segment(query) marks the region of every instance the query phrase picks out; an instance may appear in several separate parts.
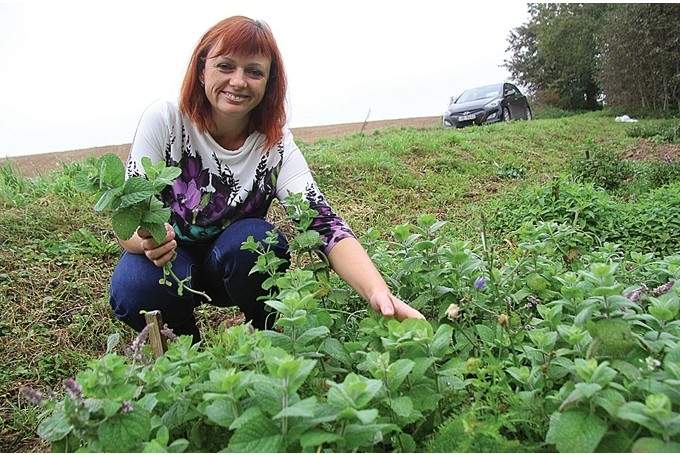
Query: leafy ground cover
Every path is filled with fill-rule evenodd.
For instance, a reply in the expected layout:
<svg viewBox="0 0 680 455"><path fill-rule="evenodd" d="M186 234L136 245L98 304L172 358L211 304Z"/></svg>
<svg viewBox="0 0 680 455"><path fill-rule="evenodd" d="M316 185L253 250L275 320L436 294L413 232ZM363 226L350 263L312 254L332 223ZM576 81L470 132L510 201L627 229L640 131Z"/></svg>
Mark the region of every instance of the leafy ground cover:
<svg viewBox="0 0 680 455"><path fill-rule="evenodd" d="M69 165L59 172L29 182L6 168L0 172L0 329L3 369L0 373L0 440L5 451L54 449L75 450L81 443L99 451L116 441L118 450L318 450L576 451L677 450L680 367L677 278L680 273L678 242L670 227L652 229L673 213L653 212L629 230L602 230L619 224L620 214L609 206L641 212L678 192L672 172L661 169L660 185L624 183L615 191L594 186L602 172L582 172L577 179L568 176L589 149L625 156L641 141L603 112L458 130L397 129L301 145L323 190L358 234L396 292L427 314L430 320L399 323L369 315L364 304L314 261L272 278L270 306L279 310L278 331L250 333L233 312L205 307L197 311L207 341L198 349L183 338L171 343L168 355L154 363L138 342L131 356L124 349L135 336L110 316L105 287L118 254L107 219L93 211L94 199L75 190L75 179L85 165ZM18 389L29 386L54 399L44 407L34 406Z"/></svg>

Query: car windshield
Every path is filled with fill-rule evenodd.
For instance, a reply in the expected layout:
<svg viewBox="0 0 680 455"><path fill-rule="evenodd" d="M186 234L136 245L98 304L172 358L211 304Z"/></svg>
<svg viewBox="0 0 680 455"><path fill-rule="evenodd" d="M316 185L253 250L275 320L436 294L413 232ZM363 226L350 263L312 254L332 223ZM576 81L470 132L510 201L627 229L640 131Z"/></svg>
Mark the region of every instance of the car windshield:
<svg viewBox="0 0 680 455"><path fill-rule="evenodd" d="M488 98L500 97L502 90L502 84L496 84L470 89L462 93L460 97L454 102L457 104Z"/></svg>

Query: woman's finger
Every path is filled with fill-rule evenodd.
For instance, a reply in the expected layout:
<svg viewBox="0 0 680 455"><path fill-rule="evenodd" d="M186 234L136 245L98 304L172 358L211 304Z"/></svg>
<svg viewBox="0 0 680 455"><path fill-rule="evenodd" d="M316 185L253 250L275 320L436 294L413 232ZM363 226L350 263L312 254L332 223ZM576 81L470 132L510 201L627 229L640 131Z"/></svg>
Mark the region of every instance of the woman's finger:
<svg viewBox="0 0 680 455"><path fill-rule="evenodd" d="M161 258L169 253L173 253L177 245L176 240L171 241L166 243L162 245L155 248L145 250L145 254L147 258L153 261L157 260Z"/></svg>
<svg viewBox="0 0 680 455"><path fill-rule="evenodd" d="M175 254L174 248L172 251L170 251L160 258L152 261L157 267L163 267L164 265L172 260Z"/></svg>
<svg viewBox="0 0 680 455"><path fill-rule="evenodd" d="M380 301L380 310L383 316L385 316L389 317L394 316L395 312L395 310L394 306L392 302L389 298L385 298Z"/></svg>
<svg viewBox="0 0 680 455"><path fill-rule="evenodd" d="M411 307L407 304L402 301L397 299L394 306L397 319L402 320L409 318L425 319L424 315L417 310Z"/></svg>

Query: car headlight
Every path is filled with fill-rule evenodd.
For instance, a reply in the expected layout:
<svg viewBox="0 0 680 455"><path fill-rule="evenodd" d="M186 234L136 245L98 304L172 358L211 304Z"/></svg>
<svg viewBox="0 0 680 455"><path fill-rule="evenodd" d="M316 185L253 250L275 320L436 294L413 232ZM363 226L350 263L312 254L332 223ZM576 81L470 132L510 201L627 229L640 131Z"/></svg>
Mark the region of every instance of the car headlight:
<svg viewBox="0 0 680 455"><path fill-rule="evenodd" d="M494 100L489 103L488 103L483 107L488 108L494 108L499 106L500 102L500 100Z"/></svg>

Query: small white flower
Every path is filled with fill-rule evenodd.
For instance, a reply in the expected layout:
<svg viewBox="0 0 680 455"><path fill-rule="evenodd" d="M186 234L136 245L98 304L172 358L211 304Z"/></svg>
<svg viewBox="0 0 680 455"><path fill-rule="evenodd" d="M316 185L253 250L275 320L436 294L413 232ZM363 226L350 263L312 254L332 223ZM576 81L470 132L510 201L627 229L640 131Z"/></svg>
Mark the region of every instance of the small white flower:
<svg viewBox="0 0 680 455"><path fill-rule="evenodd" d="M460 317L460 307L456 304L452 304L447 308L446 313L446 315L449 320L454 321Z"/></svg>
<svg viewBox="0 0 680 455"><path fill-rule="evenodd" d="M661 364L662 363L658 360L651 357L648 357L645 359L647 367L649 371L653 371L658 368Z"/></svg>

